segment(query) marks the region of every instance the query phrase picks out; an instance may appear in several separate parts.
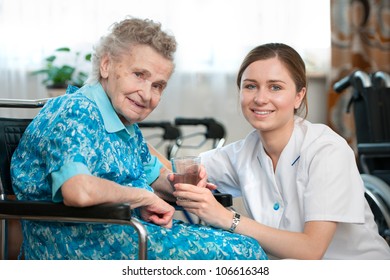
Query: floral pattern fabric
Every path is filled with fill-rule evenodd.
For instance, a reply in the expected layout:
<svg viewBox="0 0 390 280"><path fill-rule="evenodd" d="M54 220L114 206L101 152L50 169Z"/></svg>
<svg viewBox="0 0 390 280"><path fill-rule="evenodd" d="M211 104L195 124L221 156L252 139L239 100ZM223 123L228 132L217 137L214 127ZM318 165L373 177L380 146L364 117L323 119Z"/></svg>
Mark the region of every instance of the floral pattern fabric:
<svg viewBox="0 0 390 280"><path fill-rule="evenodd" d="M60 192L53 191L51 174L66 165L85 166L92 175L114 181L121 185L142 188L153 191L147 183L144 167L150 160L151 156L140 130L137 125L114 133L107 132L101 113L95 102L82 93L83 87L80 91L50 100L40 112L26 130L12 159L11 168L14 189L18 199L53 201L51 200L61 199ZM23 221L23 251L25 259L136 259L138 255L138 238L135 229L130 226L116 225L58 223ZM258 243L252 238L205 226L188 224L175 219L171 230L141 220L148 232L148 258L153 259L267 259L266 255ZM133 211L133 215L137 216L137 211Z"/></svg>

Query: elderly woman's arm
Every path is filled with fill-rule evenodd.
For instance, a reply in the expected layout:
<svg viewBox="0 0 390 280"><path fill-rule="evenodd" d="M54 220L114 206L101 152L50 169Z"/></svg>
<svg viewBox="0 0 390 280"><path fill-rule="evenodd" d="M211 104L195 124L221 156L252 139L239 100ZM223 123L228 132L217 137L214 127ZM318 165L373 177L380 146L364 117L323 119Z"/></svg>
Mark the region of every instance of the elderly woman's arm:
<svg viewBox="0 0 390 280"><path fill-rule="evenodd" d="M79 207L83 207L107 203L130 203L131 208L141 208L141 215L144 220L163 226L168 227L172 227L172 217L174 212L174 208L163 200L153 193L144 189L125 186L122 186L114 182L104 179L89 175L80 174L72 177L63 184L61 188L64 204L70 206Z"/></svg>

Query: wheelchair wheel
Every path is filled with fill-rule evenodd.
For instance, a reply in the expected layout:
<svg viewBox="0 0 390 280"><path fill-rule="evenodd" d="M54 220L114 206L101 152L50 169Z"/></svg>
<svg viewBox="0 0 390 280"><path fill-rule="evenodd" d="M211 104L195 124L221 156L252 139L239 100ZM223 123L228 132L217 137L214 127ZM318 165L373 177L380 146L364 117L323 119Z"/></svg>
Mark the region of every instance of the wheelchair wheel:
<svg viewBox="0 0 390 280"><path fill-rule="evenodd" d="M371 175L362 174L362 178L364 183L365 189L365 196L372 211L374 215L375 221L377 223L379 232L381 236L385 239L390 247L390 186L380 179Z"/></svg>

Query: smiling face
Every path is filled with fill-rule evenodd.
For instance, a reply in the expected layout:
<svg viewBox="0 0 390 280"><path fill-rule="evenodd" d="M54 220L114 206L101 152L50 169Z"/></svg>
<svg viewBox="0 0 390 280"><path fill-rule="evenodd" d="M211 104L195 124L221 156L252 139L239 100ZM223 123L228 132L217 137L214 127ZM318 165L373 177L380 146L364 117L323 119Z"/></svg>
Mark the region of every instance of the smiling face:
<svg viewBox="0 0 390 280"><path fill-rule="evenodd" d="M277 57L268 59L255 61L248 66L243 73L241 80L240 91L240 98L242 111L245 117L250 124L259 131L260 135L264 136L267 134L277 132L277 136L285 135L289 138L294 125L294 110L299 107L306 92L306 87L297 93L296 86L288 70Z"/></svg>
<svg viewBox="0 0 390 280"><path fill-rule="evenodd" d="M155 109L159 102L162 94L173 71L173 63L150 47L146 45L137 45L132 47L130 52L124 53L118 58L114 59L107 55L101 59L100 70L102 78L101 83L121 121L126 125L142 121Z"/></svg>

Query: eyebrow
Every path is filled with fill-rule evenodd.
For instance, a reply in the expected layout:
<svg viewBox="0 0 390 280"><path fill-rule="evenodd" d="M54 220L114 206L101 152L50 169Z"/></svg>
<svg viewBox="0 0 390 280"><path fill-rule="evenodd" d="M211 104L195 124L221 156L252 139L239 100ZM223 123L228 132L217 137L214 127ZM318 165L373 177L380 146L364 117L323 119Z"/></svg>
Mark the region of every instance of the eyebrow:
<svg viewBox="0 0 390 280"><path fill-rule="evenodd" d="M161 84L164 86L168 85L167 84L167 81L163 80L161 80L157 82Z"/></svg>
<svg viewBox="0 0 390 280"><path fill-rule="evenodd" d="M145 76L150 77L151 75L150 71L149 71L145 69L139 68L135 68L131 70L134 72L140 72L145 75Z"/></svg>
<svg viewBox="0 0 390 280"><path fill-rule="evenodd" d="M265 82L270 83L281 83L285 84L287 83L282 80L279 80L275 79L273 80L268 80ZM243 82L251 82L258 83L258 81L254 79L244 79Z"/></svg>
<svg viewBox="0 0 390 280"><path fill-rule="evenodd" d="M268 80L267 83L281 83L285 84L287 83L282 80Z"/></svg>
<svg viewBox="0 0 390 280"><path fill-rule="evenodd" d="M151 72L145 69L139 68L135 68L134 67L133 72L139 72L143 73L146 77L151 77ZM155 84L157 83L162 85L162 86L166 87L167 83L168 82L164 80L161 80L153 82Z"/></svg>
<svg viewBox="0 0 390 280"><path fill-rule="evenodd" d="M257 83L257 81L253 79L245 79L241 82L253 82Z"/></svg>

